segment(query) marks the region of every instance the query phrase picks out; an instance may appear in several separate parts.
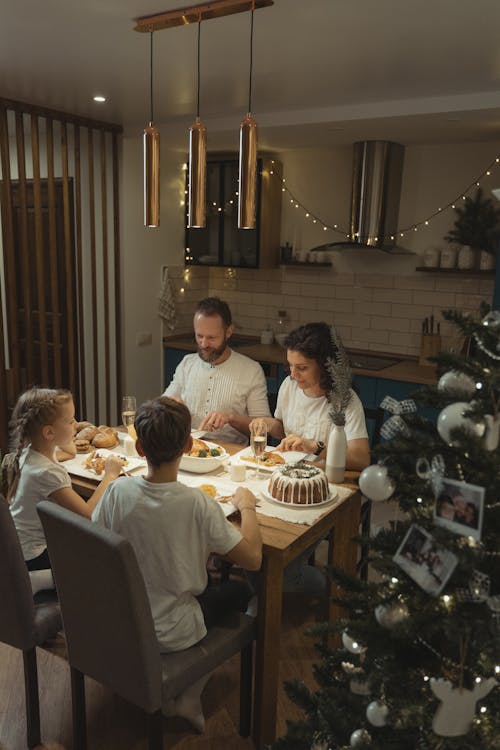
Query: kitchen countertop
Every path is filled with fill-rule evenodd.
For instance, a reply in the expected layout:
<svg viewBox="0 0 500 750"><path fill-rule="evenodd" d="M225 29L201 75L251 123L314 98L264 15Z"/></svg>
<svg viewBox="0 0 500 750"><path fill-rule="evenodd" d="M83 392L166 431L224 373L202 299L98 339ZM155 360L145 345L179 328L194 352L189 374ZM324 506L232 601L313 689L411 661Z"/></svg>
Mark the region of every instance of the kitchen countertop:
<svg viewBox="0 0 500 750"><path fill-rule="evenodd" d="M436 370L435 366L425 366L419 365L416 357L405 356L392 353L356 350L357 353L375 356L382 356L402 360L395 364L376 370L353 367L354 374L377 378L381 378L425 385L435 385L437 381ZM254 342L250 341L253 337L244 335L242 343L238 343L238 334L235 334L235 341L232 345L232 349L257 361L278 364L286 364L286 352L279 344L263 345L256 336ZM192 352L197 349L192 335L186 333L165 337L163 341L165 348L175 348Z"/></svg>

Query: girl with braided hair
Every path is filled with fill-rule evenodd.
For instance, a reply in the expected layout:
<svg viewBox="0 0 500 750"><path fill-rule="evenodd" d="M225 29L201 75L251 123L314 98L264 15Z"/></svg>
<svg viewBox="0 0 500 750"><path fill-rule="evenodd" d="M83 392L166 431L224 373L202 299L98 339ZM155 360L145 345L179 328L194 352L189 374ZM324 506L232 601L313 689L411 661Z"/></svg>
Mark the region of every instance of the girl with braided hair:
<svg viewBox="0 0 500 750"><path fill-rule="evenodd" d="M58 462L56 452L57 447L64 453L72 453L72 443L75 431L75 412L72 394L68 391L34 387L23 393L19 398L14 408L11 421L13 458L8 469L8 486L7 500L11 503L10 510L20 541L25 561L29 571L44 571L43 587L33 583L37 576L31 575L33 590L53 587L45 538L36 508L38 502L45 499L51 500L79 514L90 518L94 508L107 487L121 473L122 463L118 457L110 456L106 461L103 479L87 502L72 489L69 475L65 467Z"/></svg>

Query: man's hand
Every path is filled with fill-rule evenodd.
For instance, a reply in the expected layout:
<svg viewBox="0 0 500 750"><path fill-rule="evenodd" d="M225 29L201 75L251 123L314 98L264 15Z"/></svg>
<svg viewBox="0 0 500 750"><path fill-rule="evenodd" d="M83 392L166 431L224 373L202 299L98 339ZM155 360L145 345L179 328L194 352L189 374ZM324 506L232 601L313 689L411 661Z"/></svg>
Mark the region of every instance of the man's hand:
<svg viewBox="0 0 500 750"><path fill-rule="evenodd" d="M213 411L204 418L196 429L206 431L215 431L220 429L226 424L230 423L231 417L231 413L217 412Z"/></svg>

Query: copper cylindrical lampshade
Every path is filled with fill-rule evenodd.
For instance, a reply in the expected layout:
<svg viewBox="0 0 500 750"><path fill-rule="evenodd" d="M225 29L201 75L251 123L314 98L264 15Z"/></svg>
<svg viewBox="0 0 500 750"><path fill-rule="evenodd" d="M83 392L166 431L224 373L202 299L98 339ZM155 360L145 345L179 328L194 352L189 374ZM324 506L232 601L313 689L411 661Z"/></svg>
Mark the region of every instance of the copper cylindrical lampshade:
<svg viewBox="0 0 500 750"><path fill-rule="evenodd" d="M206 128L198 116L190 129L189 150L189 193L188 216L188 228L204 228L206 225L206 162L207 140L207 132Z"/></svg>
<svg viewBox="0 0 500 750"><path fill-rule="evenodd" d="M256 198L257 176L257 124L249 112L240 124L239 185L238 220L238 229L254 229L256 222Z"/></svg>
<svg viewBox="0 0 500 750"><path fill-rule="evenodd" d="M159 131L151 121L148 127L144 129L143 137L144 159L144 225L147 227L157 227L160 223L160 206L159 185L160 177L159 173L160 167L160 136Z"/></svg>

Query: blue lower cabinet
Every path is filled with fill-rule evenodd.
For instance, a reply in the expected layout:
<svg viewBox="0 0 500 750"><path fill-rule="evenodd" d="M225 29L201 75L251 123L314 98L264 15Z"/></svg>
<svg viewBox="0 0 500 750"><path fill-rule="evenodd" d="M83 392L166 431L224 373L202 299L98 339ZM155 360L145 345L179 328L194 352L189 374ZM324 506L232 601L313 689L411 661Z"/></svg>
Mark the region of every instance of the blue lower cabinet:
<svg viewBox="0 0 500 750"><path fill-rule="evenodd" d="M183 349L165 348L164 351L164 376L165 380L164 385L164 389L168 386L172 380L177 367L186 354L191 353Z"/></svg>

